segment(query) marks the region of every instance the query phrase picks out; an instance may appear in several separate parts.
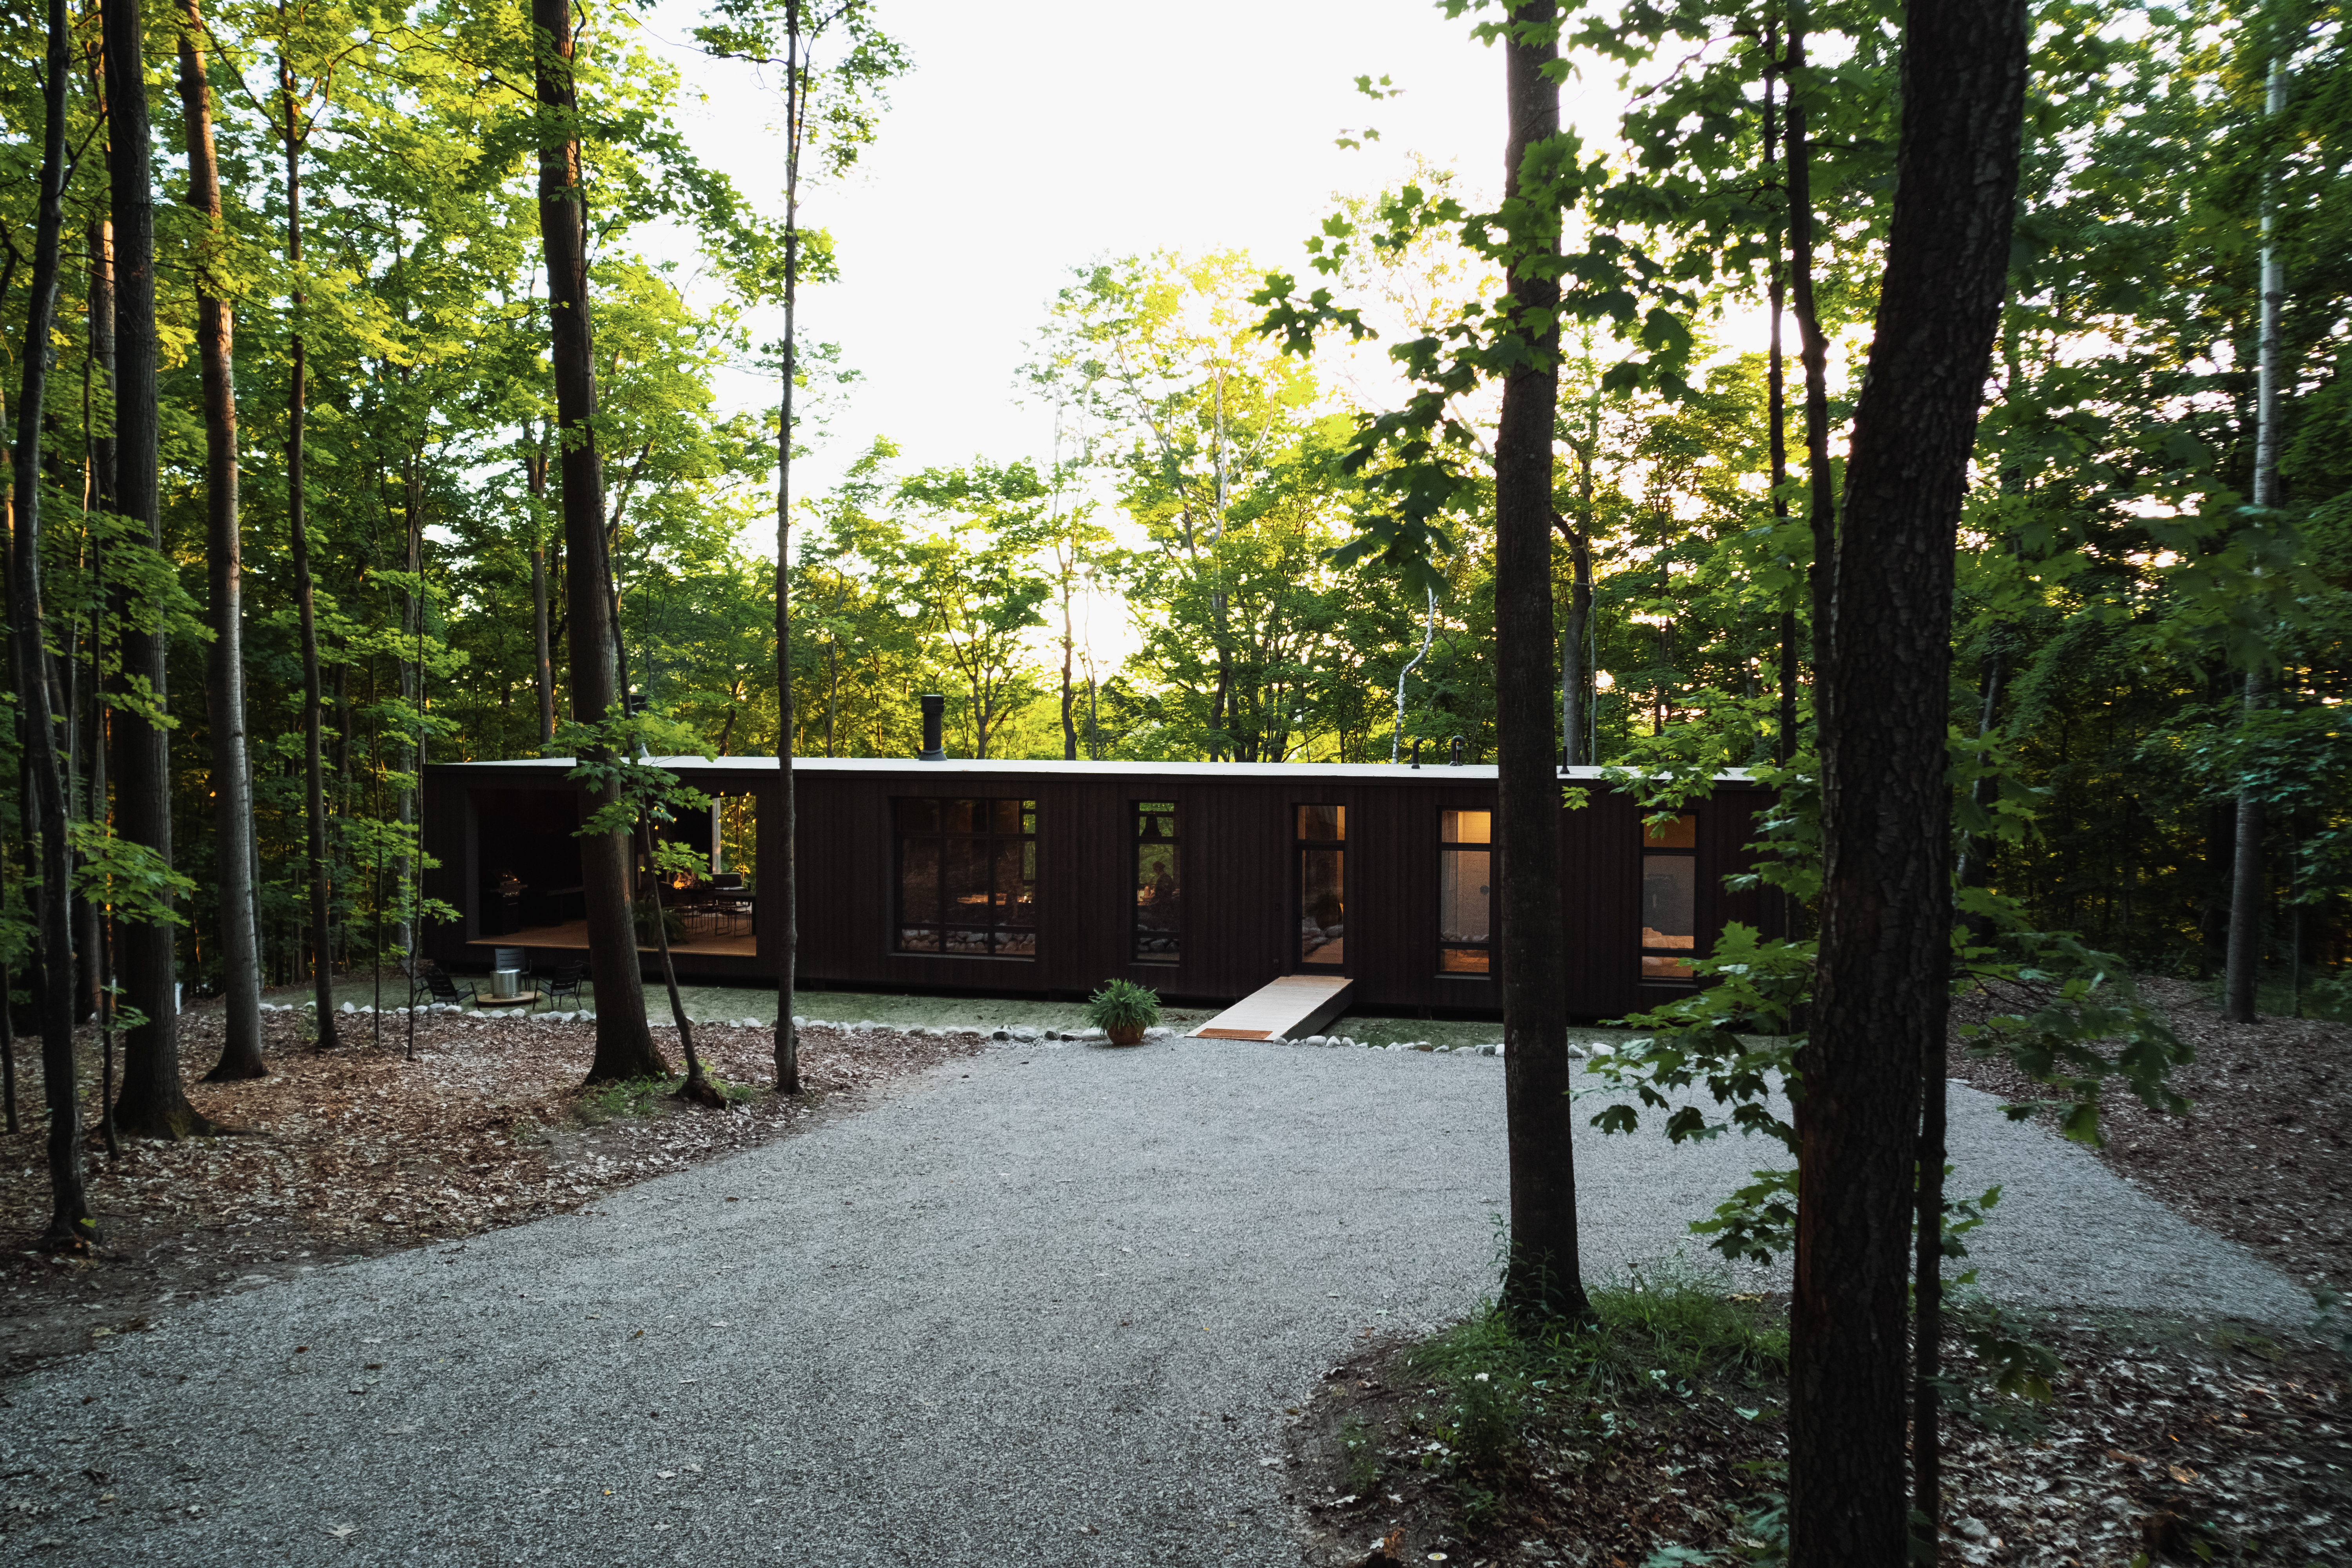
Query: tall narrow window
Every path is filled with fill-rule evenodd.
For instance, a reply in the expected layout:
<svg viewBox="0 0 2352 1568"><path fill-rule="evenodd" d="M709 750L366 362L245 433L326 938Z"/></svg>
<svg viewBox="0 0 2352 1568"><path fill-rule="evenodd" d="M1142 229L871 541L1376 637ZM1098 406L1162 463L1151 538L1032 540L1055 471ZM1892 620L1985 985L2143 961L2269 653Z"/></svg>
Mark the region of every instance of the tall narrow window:
<svg viewBox="0 0 2352 1568"><path fill-rule="evenodd" d="M898 949L908 952L1034 959L1036 952L1036 804L1034 800L904 799L897 802L898 848Z"/></svg>
<svg viewBox="0 0 2352 1568"><path fill-rule="evenodd" d="M1346 944L1345 806L1318 805L1296 806L1296 828L1298 868L1299 963L1304 965L1337 967L1344 963Z"/></svg>
<svg viewBox="0 0 2352 1568"><path fill-rule="evenodd" d="M1492 970L1492 813L1485 811L1443 810L1440 814L1438 965L1441 973L1487 975Z"/></svg>
<svg viewBox="0 0 2352 1568"><path fill-rule="evenodd" d="M1178 807L1174 802L1140 802L1134 804L1134 908L1132 956L1136 963L1174 964L1181 961L1183 923Z"/></svg>
<svg viewBox="0 0 2352 1568"><path fill-rule="evenodd" d="M1691 963L1696 946L1696 817L1684 814L1664 824L1643 824L1641 919L1642 939L1641 974L1644 981L1689 981L1695 977Z"/></svg>

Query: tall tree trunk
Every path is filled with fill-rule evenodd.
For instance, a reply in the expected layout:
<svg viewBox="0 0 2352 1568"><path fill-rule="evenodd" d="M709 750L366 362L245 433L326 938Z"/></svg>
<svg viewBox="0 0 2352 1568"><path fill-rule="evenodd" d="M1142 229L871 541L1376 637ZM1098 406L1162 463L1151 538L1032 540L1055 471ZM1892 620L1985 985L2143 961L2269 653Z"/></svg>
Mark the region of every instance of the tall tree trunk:
<svg viewBox="0 0 2352 1568"><path fill-rule="evenodd" d="M1586 743L1586 692L1592 672L1586 668L1586 647L1590 631L1593 585L1590 522L1590 465L1580 481L1583 521L1573 528L1564 529L1571 554L1570 600L1562 636L1561 700L1562 758L1567 766L1589 765L1591 762Z"/></svg>
<svg viewBox="0 0 2352 1568"><path fill-rule="evenodd" d="M1585 667L1592 597L1591 542L1594 521L1595 472L1600 437L1600 395L1597 386L1585 406L1586 425L1581 439L1571 447L1578 464L1578 521L1573 525L1554 518L1570 549L1572 576L1570 606L1562 638L1561 679L1562 758L1567 765L1589 765L1591 762L1587 744L1587 691L1592 672ZM1587 373L1592 368L1587 353Z"/></svg>
<svg viewBox="0 0 2352 1568"><path fill-rule="evenodd" d="M1559 862L1559 804L1551 742L1551 619L1552 438L1559 379L1558 286L1538 255L1516 258L1508 284L1517 333L1529 350L1505 378L1496 447L1496 637L1500 945L1511 1187L1511 1250L1503 1290L1506 1307L1523 1318L1591 1315L1580 1273L1562 961L1566 942ZM1545 71L1559 53L1549 34L1556 15L1555 0L1521 0L1510 8L1506 50L1508 132L1506 156L1506 203L1547 199L1523 184L1523 169L1559 131L1559 87ZM1543 251L1556 247L1557 213L1525 216L1521 231Z"/></svg>
<svg viewBox="0 0 2352 1568"><path fill-rule="evenodd" d="M307 344L301 323L306 294L301 282L302 251L300 159L307 132L299 123L295 80L289 59L281 54L278 64L282 103L287 258L295 278L290 300L289 374L287 416L287 503L299 623L304 714L304 791L309 901L309 925L317 1049L332 1049L341 1045L332 1007L331 867L328 847L324 745L324 703L315 608L314 576L308 533L305 484L305 442L307 414Z"/></svg>
<svg viewBox="0 0 2352 1568"><path fill-rule="evenodd" d="M1787 287L1783 234L1775 232L1769 285L1768 416L1772 506L1776 523L1785 523L1790 512L1783 489L1788 479L1787 400L1784 329ZM1797 752L1797 689L1800 672L1799 619L1792 588L1790 602L1782 608L1778 626L1778 708L1775 743L1775 760L1785 767ZM1777 58L1781 43L1777 30L1768 28L1765 44L1767 65L1763 114L1763 161L1768 172L1776 165L1780 131L1775 89L1783 64Z"/></svg>
<svg viewBox="0 0 2352 1568"><path fill-rule="evenodd" d="M1061 587L1063 626L1060 702L1060 713L1066 761L1075 761L1077 757L1076 733L1074 716L1075 692L1073 671L1075 643L1070 573L1065 569Z"/></svg>
<svg viewBox="0 0 2352 1568"><path fill-rule="evenodd" d="M27 843L37 856L37 917L40 970L35 988L41 1024L45 1090L49 1119L47 1148L53 1205L45 1243L81 1249L99 1237L82 1182L72 1014L73 963L69 926L69 861L66 797L47 675L48 658L41 595L41 435L58 289L66 153L65 120L69 35L65 0L47 0L42 161L16 440L13 457L13 562L10 616L26 779L20 801Z"/></svg>
<svg viewBox="0 0 2352 1568"><path fill-rule="evenodd" d="M395 816L402 833L393 865L393 885L401 901L394 925L394 944L413 961L419 938L411 922L416 871L413 848L424 746L422 723L424 700L423 636L425 610L422 582L424 489L421 447L412 445L405 454L403 468L404 528L403 569L411 580L404 597L401 651L414 657L394 656L403 702L408 715L396 749L404 782L396 793Z"/></svg>
<svg viewBox="0 0 2352 1568"><path fill-rule="evenodd" d="M797 186L806 101L800 0L786 0L787 113L784 320L780 397L775 629L779 710L778 757L780 824L771 842L779 848L780 866L762 868L763 878L775 894L771 920L777 949L777 1013L773 1048L776 1092L795 1095L801 1091L798 1027L793 1010L797 960L796 800L793 698L790 609L791 472L796 362L796 310L798 258Z"/></svg>
<svg viewBox="0 0 2352 1568"><path fill-rule="evenodd" d="M1921 1064L1942 1041L1948 1005L1950 799L1946 780L1949 642L1956 533L2007 272L2025 74L2024 0L1913 0L1907 10L1895 193L1874 336L1849 457L1844 512L1816 584L1816 711L1822 757L1825 871L1814 1024L1802 1057L1799 1212L1791 1321L1790 1498L1793 1568L1898 1564L1907 1559L1906 1348Z"/></svg>
<svg viewBox="0 0 2352 1568"><path fill-rule="evenodd" d="M615 707L616 630L609 600L601 468L593 428L596 394L572 68L573 40L567 0L532 0L535 86L542 120L539 204L550 290L551 358L556 384L566 548L571 687L575 721L601 724ZM647 1026L633 910L631 850L625 835L604 832L580 838L597 1026L596 1047L588 1082L658 1076L667 1069ZM594 798L598 809L615 802L618 791L607 789Z"/></svg>
<svg viewBox="0 0 2352 1568"><path fill-rule="evenodd" d="M145 525L151 546L163 549L159 500L157 373L151 135L144 88L143 34L140 0L104 0L103 20L110 131L109 163L116 241L118 388L116 495L121 514ZM118 1126L127 1135L174 1139L213 1131L213 1125L186 1100L178 1051L175 925L168 919L117 916L123 1001L142 1016L125 1037L123 1076L115 1109ZM116 815L121 838L149 849L163 867L172 864L169 730L139 708L127 704L114 716ZM120 632L123 679L159 707L167 700L167 633L125 621Z"/></svg>
<svg viewBox="0 0 2352 1568"><path fill-rule="evenodd" d="M2241 789L2236 802L2236 847L2231 886L2231 910L2224 984L2224 1016L2229 1022L2256 1024L2256 984L2260 961L2263 873L2264 800L2252 785ZM2279 314L2284 293L2284 268L2274 238L2275 218L2266 174L2261 212L2260 293L2257 357L2257 429L2252 503L2265 510L2277 505ZM2266 115L2275 118L2285 106L2284 57L2274 55L2267 76ZM2243 686L2243 711L2249 721L2262 706L2265 689L2263 670L2249 670Z"/></svg>
<svg viewBox="0 0 2352 1568"><path fill-rule="evenodd" d="M549 584L543 521L548 463L544 431L541 431L526 458L527 485L533 502L530 557L534 632L534 679L538 701L539 744L543 748L551 743L554 735L555 706L552 653L550 625Z"/></svg>
<svg viewBox="0 0 2352 1568"><path fill-rule="evenodd" d="M2264 882L2265 802L2258 790L2249 785L2237 794L2234 809L2234 848L2230 880L2229 919L2224 973L2224 1018L2241 1024L2258 1024L2257 994ZM2263 706L2266 684L2260 670L2248 671L2243 683L2242 714L2249 723Z"/></svg>
<svg viewBox="0 0 2352 1568"><path fill-rule="evenodd" d="M89 364L85 387L94 404L101 394L110 419L92 418L89 438L89 506L98 512L114 510L115 446L110 417L115 395L115 329L112 224L102 218L89 224ZM85 777L89 819L103 823L109 811L105 784L105 668L99 629L103 612L103 540L93 534L91 552L92 591L89 692L90 726L85 747L91 763ZM104 988L112 983L102 957L104 916L97 900L77 894L77 1023L87 1021L103 1005ZM102 107L104 84L95 59L90 66L92 93Z"/></svg>
<svg viewBox="0 0 2352 1568"><path fill-rule="evenodd" d="M261 1052L259 953L255 910L252 790L246 730L242 637L238 444L233 371L234 312L214 285L215 251L224 239L224 216L198 0L184 0L178 74L189 168L189 204L206 219L206 240L196 268L197 332L206 431L206 549L213 639L207 660L209 723L225 1006L225 1041L208 1081L236 1080L268 1076Z"/></svg>
<svg viewBox="0 0 2352 1568"><path fill-rule="evenodd" d="M1827 344L1815 294L1812 211L1810 191L1811 146L1802 79L1806 58L1806 16L1803 0L1790 0L1787 57L1788 99L1785 110L1787 210L1790 301L1800 328L1811 533L1814 541L1813 591L1817 606L1831 588L1826 579L1832 566L1831 544L1836 527L1835 481L1830 457L1826 372ZM1818 612L1814 622L1817 640L1822 634Z"/></svg>
<svg viewBox="0 0 2352 1568"><path fill-rule="evenodd" d="M658 957L674 1026L677 1029L688 1071L673 1097L722 1110L726 1102L719 1091L709 1082L692 1037L692 1026L682 1002L667 928L667 915L660 904L657 878L652 896L653 922ZM639 838L647 868L656 868L655 841L649 819L641 811L637 820Z"/></svg>

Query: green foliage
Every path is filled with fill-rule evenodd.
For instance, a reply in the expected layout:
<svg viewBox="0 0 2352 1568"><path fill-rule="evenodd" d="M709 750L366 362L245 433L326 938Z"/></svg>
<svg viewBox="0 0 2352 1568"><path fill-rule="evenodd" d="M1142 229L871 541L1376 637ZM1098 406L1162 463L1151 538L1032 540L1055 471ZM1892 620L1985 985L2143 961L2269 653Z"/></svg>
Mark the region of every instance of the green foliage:
<svg viewBox="0 0 2352 1568"><path fill-rule="evenodd" d="M1115 978L1108 981L1087 999L1085 1014L1087 1024L1107 1031L1146 1028L1159 1025L1161 1015L1158 994L1154 990L1126 980Z"/></svg>
<svg viewBox="0 0 2352 1568"><path fill-rule="evenodd" d="M1359 1496L1370 1496L1382 1478L1384 1468L1376 1434L1360 1415L1350 1413L1340 1424L1339 1436L1348 1492Z"/></svg>
<svg viewBox="0 0 2352 1568"><path fill-rule="evenodd" d="M609 1081L583 1090L574 1106L573 1116L586 1127L623 1119L643 1119L665 1113L677 1079L665 1077Z"/></svg>
<svg viewBox="0 0 2352 1568"><path fill-rule="evenodd" d="M1667 1262L1638 1269L1591 1291L1595 1321L1586 1325L1558 1321L1531 1331L1490 1305L1408 1352L1412 1374L1445 1391L1448 1406L1437 1432L1448 1454L1436 1463L1493 1477L1512 1463L1531 1424L1569 1422L1604 1438L1616 1431L1615 1408L1630 1402L1660 1398L1689 1400L1706 1391L1752 1398L1784 1383L1788 1363L1788 1330L1759 1299L1725 1295L1717 1279L1681 1263Z"/></svg>

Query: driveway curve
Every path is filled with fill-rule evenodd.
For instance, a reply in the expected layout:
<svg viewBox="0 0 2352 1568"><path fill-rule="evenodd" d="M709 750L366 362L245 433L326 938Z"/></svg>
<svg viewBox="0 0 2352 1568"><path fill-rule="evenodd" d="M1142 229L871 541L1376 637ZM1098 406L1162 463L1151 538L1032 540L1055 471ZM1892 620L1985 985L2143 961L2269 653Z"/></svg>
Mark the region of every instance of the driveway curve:
<svg viewBox="0 0 2352 1568"><path fill-rule="evenodd" d="M1281 1414L1360 1335L1438 1323L1470 1308L1492 1279L1493 1220L1505 1193L1502 1063L1489 1058L1183 1040L1122 1050L1018 1042L950 1065L810 1132L618 1194L584 1213L316 1273L200 1306L0 1388L0 1471L16 1510L1 1542L34 1562L197 1564L1265 1564L1297 1562L1282 1467ZM2049 1133L2004 1122L1985 1096L1954 1086L1958 1183L2005 1183L2008 1197L1976 1248L1987 1287L2011 1300L2298 1321L2303 1296L2238 1248L2191 1227ZM1754 1142L1675 1150L1657 1137L1586 1133L1578 1150L1587 1270L1598 1274L1689 1248L1683 1228L1769 1152Z"/></svg>

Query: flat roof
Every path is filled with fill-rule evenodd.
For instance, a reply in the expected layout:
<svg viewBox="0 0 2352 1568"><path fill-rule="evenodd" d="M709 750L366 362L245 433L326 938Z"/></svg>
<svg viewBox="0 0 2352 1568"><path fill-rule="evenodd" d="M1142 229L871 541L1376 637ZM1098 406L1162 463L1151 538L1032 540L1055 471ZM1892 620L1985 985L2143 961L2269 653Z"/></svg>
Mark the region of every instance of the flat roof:
<svg viewBox="0 0 2352 1568"><path fill-rule="evenodd" d="M841 758L794 757L794 773L887 774L907 777L983 779L1056 775L1108 779L1153 778L1174 780L1250 778L1347 783L1494 784L1498 773L1496 764L1403 763L1134 762L983 759ZM652 758L658 765L681 774L713 771L751 772L779 769L777 757L748 755L708 759L692 754ZM528 770L562 775L575 765L571 758L521 758L484 762L427 763L427 771L478 769ZM1554 770L1563 783L1607 785L1606 770L1592 765ZM1716 773L1718 783L1751 783L1745 769Z"/></svg>

